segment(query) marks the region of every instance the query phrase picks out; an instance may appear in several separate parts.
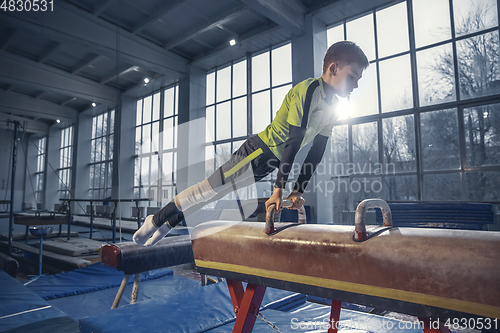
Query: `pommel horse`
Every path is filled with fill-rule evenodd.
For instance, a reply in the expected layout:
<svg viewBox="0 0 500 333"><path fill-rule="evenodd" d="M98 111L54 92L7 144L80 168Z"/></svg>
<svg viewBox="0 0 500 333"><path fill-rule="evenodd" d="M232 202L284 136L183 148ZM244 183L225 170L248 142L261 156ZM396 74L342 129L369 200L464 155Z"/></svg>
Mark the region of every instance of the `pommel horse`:
<svg viewBox="0 0 500 333"><path fill-rule="evenodd" d="M194 228L192 234L192 247L196 266L200 273L226 278L236 315L233 332L252 332L266 288L270 287L332 299L329 333L338 332L334 323L339 322L341 301L349 302L417 316L422 324L425 333L450 331L443 325L448 318L500 318L500 233L492 232L448 229L396 228L392 226L390 208L384 200L370 199L362 202L356 210L355 226L281 223L274 227L272 211L266 217L266 223L214 221L201 224ZM384 225L367 230L363 218L367 208L381 208L384 218ZM439 319L441 324L439 329L429 327L429 318ZM248 283L245 291L241 281Z"/></svg>
<svg viewBox="0 0 500 333"><path fill-rule="evenodd" d="M103 264L124 272L124 277L113 303L112 309L118 307L126 287L131 276L134 275L134 281L131 299L131 304L136 303L139 290L140 278L140 273L161 268L194 262L191 247L191 241L189 236L178 236L176 237L167 237L153 247L145 247L141 245L137 245L131 242L108 244L102 246L100 250L100 259Z"/></svg>

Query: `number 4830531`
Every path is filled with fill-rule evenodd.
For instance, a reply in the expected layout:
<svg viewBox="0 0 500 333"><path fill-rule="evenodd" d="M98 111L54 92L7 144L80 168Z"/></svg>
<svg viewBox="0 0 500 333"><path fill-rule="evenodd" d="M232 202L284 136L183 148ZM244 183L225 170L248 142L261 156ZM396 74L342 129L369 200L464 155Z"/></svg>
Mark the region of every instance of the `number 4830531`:
<svg viewBox="0 0 500 333"><path fill-rule="evenodd" d="M33 11L53 11L53 0L48 1L46 0L3 0L2 5L1 3L0 9L5 12L7 11L12 12L17 11L21 12L26 11L26 12Z"/></svg>
<svg viewBox="0 0 500 333"><path fill-rule="evenodd" d="M454 318L446 320L445 326L452 330L452 329L456 330L461 329L478 329L480 330L485 329L489 330L491 329L495 330L498 329L498 319L484 318Z"/></svg>

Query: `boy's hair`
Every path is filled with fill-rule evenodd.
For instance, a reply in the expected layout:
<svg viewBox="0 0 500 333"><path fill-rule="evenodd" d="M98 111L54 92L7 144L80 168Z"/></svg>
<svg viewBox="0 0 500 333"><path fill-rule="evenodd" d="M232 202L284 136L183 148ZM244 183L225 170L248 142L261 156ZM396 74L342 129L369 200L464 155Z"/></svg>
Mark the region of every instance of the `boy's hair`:
<svg viewBox="0 0 500 333"><path fill-rule="evenodd" d="M366 56L359 46L353 42L349 41L341 41L335 43L330 46L326 53L324 57L323 66L323 74L327 71L329 67L332 63L337 63L341 66L350 64L355 63L359 65L364 69L369 66L369 62Z"/></svg>

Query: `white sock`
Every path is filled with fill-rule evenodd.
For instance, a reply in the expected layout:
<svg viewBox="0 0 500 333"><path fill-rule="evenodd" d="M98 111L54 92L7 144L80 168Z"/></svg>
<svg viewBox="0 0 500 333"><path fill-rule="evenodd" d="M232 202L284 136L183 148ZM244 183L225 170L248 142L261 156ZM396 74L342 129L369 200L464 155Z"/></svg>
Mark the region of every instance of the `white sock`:
<svg viewBox="0 0 500 333"><path fill-rule="evenodd" d="M201 202L205 202L214 197L217 193L212 188L210 184L207 179L206 179L184 190L178 194L175 198L175 203L178 209L185 211L189 208Z"/></svg>
<svg viewBox="0 0 500 333"><path fill-rule="evenodd" d="M159 228L156 227L153 223L152 218L153 220L153 215L148 215L150 216L147 216L141 228L134 233L133 238L134 243L138 244L139 245L144 245L147 241Z"/></svg>
<svg viewBox="0 0 500 333"><path fill-rule="evenodd" d="M168 234L171 229L169 224L166 222L158 229L156 231L147 241L144 245L145 246L153 246L157 244L160 241Z"/></svg>

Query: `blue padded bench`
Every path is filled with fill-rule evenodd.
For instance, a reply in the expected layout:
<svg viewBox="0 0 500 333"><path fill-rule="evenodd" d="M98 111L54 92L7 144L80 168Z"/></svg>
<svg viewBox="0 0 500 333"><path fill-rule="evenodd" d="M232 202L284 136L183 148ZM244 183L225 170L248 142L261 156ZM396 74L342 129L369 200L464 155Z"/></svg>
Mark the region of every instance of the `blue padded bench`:
<svg viewBox="0 0 500 333"><path fill-rule="evenodd" d="M477 230L483 230L483 225L488 224L493 224L495 221L495 216L492 208L492 204L486 203L443 202L410 202L406 203L388 203L392 213L393 225L396 227L418 227L441 228ZM380 210L376 210L376 218L377 224L382 224L382 215Z"/></svg>

